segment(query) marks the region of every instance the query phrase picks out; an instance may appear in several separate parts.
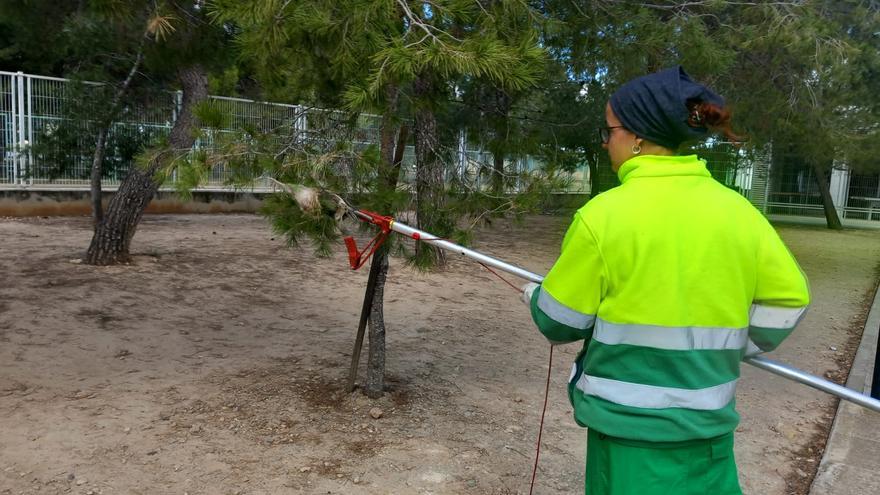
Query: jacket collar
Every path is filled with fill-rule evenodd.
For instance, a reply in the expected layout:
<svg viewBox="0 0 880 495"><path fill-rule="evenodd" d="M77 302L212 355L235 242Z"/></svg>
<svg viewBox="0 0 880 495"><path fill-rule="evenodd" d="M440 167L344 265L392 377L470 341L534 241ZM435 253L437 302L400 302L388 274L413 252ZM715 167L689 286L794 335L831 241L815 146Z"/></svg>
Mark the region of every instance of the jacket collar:
<svg viewBox="0 0 880 495"><path fill-rule="evenodd" d="M673 156L642 155L631 158L622 164L617 173L621 183L633 178L680 176L694 176L711 177L704 160L700 159L695 155Z"/></svg>

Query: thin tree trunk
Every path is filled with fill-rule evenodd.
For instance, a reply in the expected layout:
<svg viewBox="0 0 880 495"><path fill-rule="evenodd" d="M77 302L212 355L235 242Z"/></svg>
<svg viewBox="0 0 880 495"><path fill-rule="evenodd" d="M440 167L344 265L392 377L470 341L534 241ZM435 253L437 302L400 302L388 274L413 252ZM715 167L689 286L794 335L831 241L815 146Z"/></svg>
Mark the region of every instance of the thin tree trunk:
<svg viewBox="0 0 880 495"><path fill-rule="evenodd" d="M90 190L93 218L93 227L96 229L103 219L102 196L102 165L104 157L106 138L109 131L109 126L102 125L98 133L91 171L90 184Z"/></svg>
<svg viewBox="0 0 880 495"><path fill-rule="evenodd" d="M370 279L372 280L372 302L369 317L369 344L367 370L367 375L365 379L364 392L368 397L377 398L384 394L385 358L384 290L388 269L388 245L383 245L374 253L371 263ZM396 120L399 92L397 86L391 85L386 90L387 107L383 118L380 142L380 153L381 157L378 188L381 197L388 198L396 190L409 128L397 125ZM380 205L384 212L390 212L394 205L388 201ZM368 279L368 288L371 285Z"/></svg>
<svg viewBox="0 0 880 495"><path fill-rule="evenodd" d="M588 163L590 178L590 198L595 197L600 191L600 182L598 166L598 158L592 159L592 160L588 158Z"/></svg>
<svg viewBox="0 0 880 495"><path fill-rule="evenodd" d="M830 193L830 186L825 174L826 170L817 163L813 163L812 167L816 180L820 194L826 219L827 228L834 230L842 230L843 227Z"/></svg>
<svg viewBox="0 0 880 495"><path fill-rule="evenodd" d="M415 112L414 129L416 164L416 223L418 228L442 236L447 234L442 226L444 202L444 182L443 165L440 158L436 116L429 102L434 95L435 87L429 75L421 75L414 81L414 91L419 107ZM441 265L446 261L442 251L425 243L416 243L416 257L423 259L429 258Z"/></svg>
<svg viewBox="0 0 880 495"><path fill-rule="evenodd" d="M375 292L375 287L377 276L377 272L379 265L375 263L371 263L365 294L353 351L349 376L346 390L350 392L355 389L358 370L364 335L372 310L372 303Z"/></svg>
<svg viewBox="0 0 880 495"><path fill-rule="evenodd" d="M495 194L504 194L504 184L505 180L504 175L504 154L499 150L494 152L493 153L493 166L492 189Z"/></svg>
<svg viewBox="0 0 880 495"><path fill-rule="evenodd" d="M409 135L409 127L406 125L402 125L399 130L394 154L393 165L390 176L387 178L386 182L392 190L396 189L400 170L402 165L403 158L405 151L406 145Z"/></svg>
<svg viewBox="0 0 880 495"><path fill-rule="evenodd" d="M106 141L110 128L118 113L124 96L127 92L143 60L143 53L147 37L145 35L140 42L134 63L122 84L116 91L105 119L101 122L96 141L96 145L91 169L90 188L93 217L93 224L96 229L103 219L102 198L102 167L105 153Z"/></svg>
<svg viewBox="0 0 880 495"><path fill-rule="evenodd" d="M491 118L495 123L492 151L493 155L493 164L492 187L493 191L496 195L500 195L504 193L505 180L504 171L504 163L506 156L505 150L509 148L508 137L509 139L509 128L508 121L512 103L512 99L505 90L497 88L491 91L492 104L495 115Z"/></svg>
<svg viewBox="0 0 880 495"><path fill-rule="evenodd" d="M181 70L178 74L183 90L182 106L169 137L169 147L157 155L145 169L132 168L109 203L106 214L102 222L97 226L86 255L85 263L97 265L107 265L130 261L130 244L143 213L162 183L156 176L168 158L191 148L195 140L194 130L198 124L197 119L193 112L195 106L207 98L207 78L205 70L200 66L193 66Z"/></svg>
<svg viewBox="0 0 880 495"><path fill-rule="evenodd" d="M375 277L374 290L369 318L369 347L366 379L365 380L364 393L371 398L380 398L384 393L385 363L386 352L385 339L386 330L384 320L384 288L387 277L388 268L387 247L383 246L374 254L371 262L370 277Z"/></svg>
<svg viewBox="0 0 880 495"><path fill-rule="evenodd" d="M369 322L370 330L370 342L367 377L365 383L365 394L372 398L381 397L384 391L385 361L384 288L389 267L388 256L388 246L384 245L375 252L372 260L370 277L374 277L375 266L375 283ZM393 191L397 186L398 178L408 135L408 126L402 126L399 130L392 166L386 169L383 181L386 188ZM385 208L389 209L393 206L386 203Z"/></svg>

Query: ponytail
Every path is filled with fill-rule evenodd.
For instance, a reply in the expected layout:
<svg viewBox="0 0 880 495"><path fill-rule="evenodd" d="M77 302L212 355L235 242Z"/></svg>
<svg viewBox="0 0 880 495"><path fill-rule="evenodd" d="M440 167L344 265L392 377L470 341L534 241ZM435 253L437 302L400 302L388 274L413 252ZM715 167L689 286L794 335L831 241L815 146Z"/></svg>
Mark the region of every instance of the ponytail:
<svg viewBox="0 0 880 495"><path fill-rule="evenodd" d="M687 122L689 126L697 128L701 127L706 128L715 133L721 134L728 140L734 143L741 143L746 139L735 133L731 127L731 112L726 108L704 101L697 101L691 100L687 104L689 114Z"/></svg>

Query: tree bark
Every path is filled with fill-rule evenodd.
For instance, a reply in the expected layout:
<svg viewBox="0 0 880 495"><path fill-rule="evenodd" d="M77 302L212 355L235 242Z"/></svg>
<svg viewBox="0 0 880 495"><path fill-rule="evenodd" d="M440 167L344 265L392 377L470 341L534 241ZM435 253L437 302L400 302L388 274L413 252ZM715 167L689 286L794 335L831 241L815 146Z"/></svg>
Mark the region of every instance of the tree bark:
<svg viewBox="0 0 880 495"><path fill-rule="evenodd" d="M144 49L147 38L145 34L139 45L135 60L126 78L116 92L105 118L100 123L91 170L90 189L93 217L93 224L96 229L103 219L102 198L102 167L105 153L106 141L110 128L120 109L123 97L127 92L142 62Z"/></svg>
<svg viewBox="0 0 880 495"><path fill-rule="evenodd" d="M107 133L109 132L109 125L102 125L96 140L96 148L93 157L93 161L91 169L90 186L90 190L92 209L93 225L96 229L103 219L102 198L102 165L104 157Z"/></svg>
<svg viewBox="0 0 880 495"><path fill-rule="evenodd" d="M493 171L492 184L493 192L499 195L504 193L504 185L505 181L504 176L504 155L502 151L496 150L493 154Z"/></svg>
<svg viewBox="0 0 880 495"><path fill-rule="evenodd" d="M504 192L505 181L504 170L504 161L506 157L505 150L509 148L508 141L509 134L508 129L508 123L509 115L512 105L512 98L503 90L498 88L491 90L492 108L494 114L489 121L494 122L493 141L492 145L493 161L492 188L495 195L502 195Z"/></svg>
<svg viewBox="0 0 880 495"><path fill-rule="evenodd" d="M385 338L386 330L384 320L384 288L387 277L388 268L387 247L383 246L374 254L371 264L370 277L375 277L374 290L369 318L369 347L366 379L365 380L364 393L371 398L380 398L384 394L385 362L386 353Z"/></svg>
<svg viewBox="0 0 880 495"><path fill-rule="evenodd" d="M830 193L830 185L825 175L826 170L817 163L813 163L812 167L820 194L826 219L826 224L828 229L837 230L842 230L843 227Z"/></svg>
<svg viewBox="0 0 880 495"><path fill-rule="evenodd" d="M590 178L590 198L594 197L601 191L600 186L601 188L598 166L598 159L588 159L588 163Z"/></svg>
<svg viewBox="0 0 880 495"><path fill-rule="evenodd" d="M156 176L168 158L191 148L195 141L194 131L198 124L197 118L193 112L195 106L207 98L207 77L205 69L197 65L180 70L178 74L183 90L182 105L168 139L168 148L159 153L145 169L132 168L109 203L105 217L96 229L86 255L85 263L96 265L108 265L130 261L130 244L143 213L162 183Z"/></svg>
<svg viewBox="0 0 880 495"><path fill-rule="evenodd" d="M349 376L346 390L350 392L355 389L358 370L364 335L372 310L379 264L371 263L365 294L353 351Z"/></svg>
<svg viewBox="0 0 880 495"><path fill-rule="evenodd" d="M386 183L392 190L396 189L407 141L409 136L409 128L406 124L399 128L398 136L393 159L393 166L391 170L391 176L387 178Z"/></svg>
<svg viewBox="0 0 880 495"><path fill-rule="evenodd" d="M423 74L414 81L414 92L418 107L415 113L414 126L416 165L416 223L418 228L442 236L446 234L442 229L444 202L444 174L443 165L439 155L439 141L436 117L430 103L435 91L435 87L429 75ZM442 251L424 243L416 243L416 257L430 258L440 266L446 261Z"/></svg>

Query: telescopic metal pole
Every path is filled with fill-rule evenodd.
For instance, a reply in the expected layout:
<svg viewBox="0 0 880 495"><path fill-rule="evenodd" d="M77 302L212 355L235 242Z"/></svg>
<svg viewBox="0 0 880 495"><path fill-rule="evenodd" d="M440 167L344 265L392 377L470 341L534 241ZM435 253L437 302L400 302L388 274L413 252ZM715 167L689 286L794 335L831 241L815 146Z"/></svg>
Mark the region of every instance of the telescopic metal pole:
<svg viewBox="0 0 880 495"><path fill-rule="evenodd" d="M836 396L871 410L880 412L880 401L822 378L815 376L791 366L758 356L744 358L745 362L756 367ZM408 237L421 241L474 260L487 266L492 267L533 282L539 283L543 282L543 277L537 274L487 255L464 247L426 232L392 220L390 226L392 230ZM363 220L372 221L371 217L355 209L353 213Z"/></svg>

